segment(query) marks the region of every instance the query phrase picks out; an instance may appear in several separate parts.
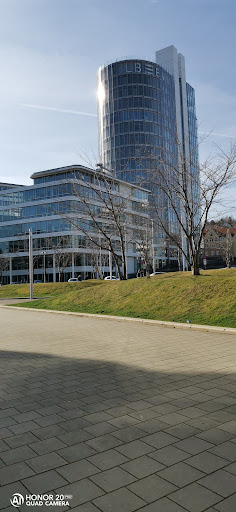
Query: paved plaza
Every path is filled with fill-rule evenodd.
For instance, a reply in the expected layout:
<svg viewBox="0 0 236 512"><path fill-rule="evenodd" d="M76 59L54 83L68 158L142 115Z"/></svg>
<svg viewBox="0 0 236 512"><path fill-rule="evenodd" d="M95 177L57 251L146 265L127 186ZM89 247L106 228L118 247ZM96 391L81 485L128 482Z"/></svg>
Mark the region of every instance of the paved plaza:
<svg viewBox="0 0 236 512"><path fill-rule="evenodd" d="M1 335L0 340L0 509L5 512L39 510L86 512L202 512L236 512L236 335L166 328L152 325L40 312L0 308ZM27 505L27 496L38 494L58 496L70 505L40 506ZM14 493L20 493L26 501L16 509L9 503Z"/></svg>

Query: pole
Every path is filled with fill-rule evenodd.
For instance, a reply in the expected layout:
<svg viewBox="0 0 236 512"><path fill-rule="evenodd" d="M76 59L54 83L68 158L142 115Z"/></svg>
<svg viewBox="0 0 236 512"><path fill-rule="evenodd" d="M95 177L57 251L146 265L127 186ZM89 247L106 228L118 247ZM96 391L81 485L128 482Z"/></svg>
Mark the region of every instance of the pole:
<svg viewBox="0 0 236 512"><path fill-rule="evenodd" d="M110 277L110 281L112 278L112 254L110 250L109 251L109 263Z"/></svg>
<svg viewBox="0 0 236 512"><path fill-rule="evenodd" d="M32 231L33 230L29 229L29 272L30 290L30 299L33 299L33 250L32 235Z"/></svg>
<svg viewBox="0 0 236 512"><path fill-rule="evenodd" d="M125 262L126 276L125 275L127 281L128 278L128 264L127 249L127 234L125 230ZM125 229L126 229L126 223L125 225Z"/></svg>
<svg viewBox="0 0 236 512"><path fill-rule="evenodd" d="M43 253L44 259L43 257L44 263L44 283L46 283L46 251L44 251Z"/></svg>
<svg viewBox="0 0 236 512"><path fill-rule="evenodd" d="M10 280L10 284L12 284L12 257L10 257L9 260L9 266Z"/></svg>
<svg viewBox="0 0 236 512"><path fill-rule="evenodd" d="M155 257L154 242L154 232L153 221L151 221L152 223L152 254L153 260L152 264L153 268L153 272L155 272L156 268L155 270Z"/></svg>

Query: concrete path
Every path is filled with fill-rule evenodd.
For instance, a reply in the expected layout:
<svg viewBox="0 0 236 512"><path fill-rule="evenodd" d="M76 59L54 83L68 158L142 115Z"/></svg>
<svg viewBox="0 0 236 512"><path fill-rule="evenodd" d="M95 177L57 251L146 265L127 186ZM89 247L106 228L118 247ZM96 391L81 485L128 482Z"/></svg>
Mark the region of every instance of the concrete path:
<svg viewBox="0 0 236 512"><path fill-rule="evenodd" d="M148 325L0 308L0 511L53 510L63 511L72 509L76 512L187 512L233 512L236 508L236 335L169 329ZM34 506L28 495L54 495L41 506ZM13 493L20 493L26 502L15 509L10 503ZM53 500L57 500L58 504L52 507L46 505Z"/></svg>

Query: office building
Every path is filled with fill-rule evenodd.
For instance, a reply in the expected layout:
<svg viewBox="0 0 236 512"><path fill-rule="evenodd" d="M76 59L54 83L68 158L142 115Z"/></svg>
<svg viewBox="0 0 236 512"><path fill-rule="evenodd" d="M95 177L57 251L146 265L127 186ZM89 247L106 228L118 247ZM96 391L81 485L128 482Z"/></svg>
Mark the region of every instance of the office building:
<svg viewBox="0 0 236 512"><path fill-rule="evenodd" d="M153 166L158 166L159 158L162 151L167 152L176 160L178 166L180 158L184 157L193 176L198 174L197 126L194 89L186 82L185 61L183 55L179 54L173 45L156 52L156 62L142 59L127 58L99 67L97 80L98 84L98 147L100 161L118 177L127 182L141 184L148 188L150 183L150 176L153 171ZM167 241L160 229L156 236L156 243L158 248L156 252L156 261L157 267L163 266L176 267L178 258L176 247ZM196 178L192 191L193 199L197 201L199 192ZM177 230L175 216L169 211L169 223L173 225L173 232Z"/></svg>
<svg viewBox="0 0 236 512"><path fill-rule="evenodd" d="M76 186L82 187L83 193L95 212L96 208L98 223L102 205L89 184L94 184L95 172L97 181L99 173L89 168L79 165L75 165L34 173L31 177L34 183L30 186L4 184L0 183L0 258L7 262L6 268L3 272L3 284L27 282L29 278L29 228L33 232L33 252L34 280L57 282L59 278L63 281L80 275L83 280L87 274L89 278L109 275L111 264L113 273L118 274L114 262L109 263L109 253L105 250L99 251L91 242L84 229L86 222L86 229L93 237L100 236L96 226L86 215L80 203L79 195L75 194ZM137 217L137 211L143 225L149 217L142 206L148 202L148 192L139 187L111 177L114 197L125 198L124 219L131 234L133 229L133 216ZM136 251L136 246L131 235L126 242L127 272L128 276L135 276L137 269L137 260L139 256ZM64 261L58 263L59 255L65 255ZM109 173L105 178L109 182ZM101 170L101 182L103 175ZM116 235L113 242L116 243Z"/></svg>

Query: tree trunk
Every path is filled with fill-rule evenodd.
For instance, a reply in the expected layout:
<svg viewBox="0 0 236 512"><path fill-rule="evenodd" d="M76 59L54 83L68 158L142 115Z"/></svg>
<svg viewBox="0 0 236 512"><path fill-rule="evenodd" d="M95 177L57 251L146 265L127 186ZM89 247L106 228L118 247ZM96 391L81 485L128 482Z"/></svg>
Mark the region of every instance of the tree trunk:
<svg viewBox="0 0 236 512"><path fill-rule="evenodd" d="M192 261L193 261L191 266L192 274L193 275L200 275L199 264L199 260L198 255L195 255Z"/></svg>

